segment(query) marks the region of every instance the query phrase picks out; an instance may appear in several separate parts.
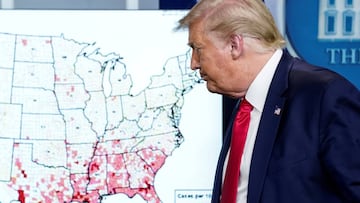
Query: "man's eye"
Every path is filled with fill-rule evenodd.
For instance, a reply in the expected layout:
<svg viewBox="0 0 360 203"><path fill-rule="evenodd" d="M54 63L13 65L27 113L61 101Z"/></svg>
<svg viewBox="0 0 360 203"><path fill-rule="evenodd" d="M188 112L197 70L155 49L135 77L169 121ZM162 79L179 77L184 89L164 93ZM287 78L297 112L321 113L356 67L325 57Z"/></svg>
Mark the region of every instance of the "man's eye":
<svg viewBox="0 0 360 203"><path fill-rule="evenodd" d="M196 55L198 57L200 57L201 53L201 50L202 48L198 46L193 45L195 44L190 44L191 49L192 53Z"/></svg>
<svg viewBox="0 0 360 203"><path fill-rule="evenodd" d="M195 53L200 54L201 48L199 47L194 47L193 49Z"/></svg>

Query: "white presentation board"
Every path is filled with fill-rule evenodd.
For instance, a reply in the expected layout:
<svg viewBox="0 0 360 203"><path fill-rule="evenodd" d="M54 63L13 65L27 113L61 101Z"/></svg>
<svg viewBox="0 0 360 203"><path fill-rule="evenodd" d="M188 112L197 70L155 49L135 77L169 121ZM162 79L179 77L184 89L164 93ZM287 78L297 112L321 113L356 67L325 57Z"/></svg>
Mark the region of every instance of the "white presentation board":
<svg viewBox="0 0 360 203"><path fill-rule="evenodd" d="M197 73L190 69L190 51L187 45L187 31L173 31L177 21L186 11L135 10L121 11L0 10L0 155L0 203L29 202L58 203L69 202L109 203L122 202L137 203L152 202L201 203L210 202L214 174L222 137L222 100L220 95L209 93Z"/></svg>

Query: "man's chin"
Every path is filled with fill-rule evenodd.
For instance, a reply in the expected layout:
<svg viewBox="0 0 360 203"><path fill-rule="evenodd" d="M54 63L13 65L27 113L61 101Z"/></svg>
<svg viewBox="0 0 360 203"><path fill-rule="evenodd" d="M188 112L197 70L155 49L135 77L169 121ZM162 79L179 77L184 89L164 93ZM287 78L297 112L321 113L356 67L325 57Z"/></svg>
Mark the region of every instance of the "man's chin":
<svg viewBox="0 0 360 203"><path fill-rule="evenodd" d="M219 94L233 99L237 99L239 98L238 96L233 94L229 94L229 92L223 91L216 86L215 85L211 85L211 83L205 83L207 84L207 88L209 92Z"/></svg>
<svg viewBox="0 0 360 203"><path fill-rule="evenodd" d="M207 83L207 88L209 92L213 93L217 93L219 94L221 93L217 90L219 89L217 88L213 85L211 83L207 82L206 85Z"/></svg>

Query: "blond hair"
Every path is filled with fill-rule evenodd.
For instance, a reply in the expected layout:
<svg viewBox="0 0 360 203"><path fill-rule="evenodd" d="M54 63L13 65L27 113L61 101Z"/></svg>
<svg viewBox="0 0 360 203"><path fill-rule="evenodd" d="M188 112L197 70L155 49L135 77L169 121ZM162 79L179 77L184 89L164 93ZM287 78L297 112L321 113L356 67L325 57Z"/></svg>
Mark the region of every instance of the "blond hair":
<svg viewBox="0 0 360 203"><path fill-rule="evenodd" d="M225 40L233 34L238 34L247 37L257 39L261 42L262 46L261 50L272 50L284 47L285 42L276 25L272 15L265 5L261 0L200 0L189 12L186 16L179 20L177 29L186 28L196 20L202 20L205 24L205 32L215 32Z"/></svg>

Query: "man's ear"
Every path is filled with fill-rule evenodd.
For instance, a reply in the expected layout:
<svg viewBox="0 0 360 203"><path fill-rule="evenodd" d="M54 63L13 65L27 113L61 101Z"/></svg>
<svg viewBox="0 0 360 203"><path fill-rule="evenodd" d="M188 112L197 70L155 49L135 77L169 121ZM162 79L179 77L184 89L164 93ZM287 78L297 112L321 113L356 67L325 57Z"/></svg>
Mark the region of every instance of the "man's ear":
<svg viewBox="0 0 360 203"><path fill-rule="evenodd" d="M232 34L230 37L231 49L231 54L233 59L236 59L240 57L243 51L243 37L240 35L236 34Z"/></svg>

